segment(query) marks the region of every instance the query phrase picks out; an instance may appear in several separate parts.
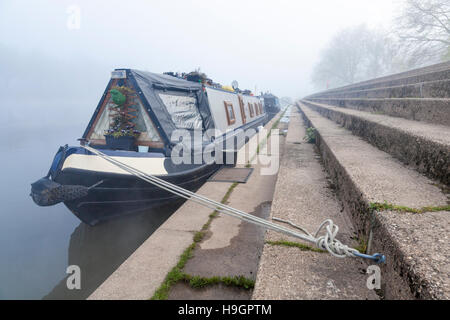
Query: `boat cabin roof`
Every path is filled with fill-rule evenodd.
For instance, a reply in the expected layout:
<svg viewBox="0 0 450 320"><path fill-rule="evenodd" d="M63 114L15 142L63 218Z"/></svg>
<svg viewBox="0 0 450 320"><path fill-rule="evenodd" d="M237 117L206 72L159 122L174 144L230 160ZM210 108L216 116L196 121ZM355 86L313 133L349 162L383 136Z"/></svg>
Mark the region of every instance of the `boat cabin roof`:
<svg viewBox="0 0 450 320"><path fill-rule="evenodd" d="M170 138L176 129L198 130L205 130L215 129L218 124L214 121L225 122L225 117L216 110L212 112L208 94L209 90L224 91L219 99L234 100L243 95L249 99L259 99L261 98L202 85L204 84L190 81L167 75L132 69L116 69L112 72L110 80L82 137L94 144L106 144L104 136L110 125L114 111L111 111L112 102L111 89L115 87L125 86L133 90L136 97L134 120L140 133L138 145L147 145L153 149L166 149L174 144ZM215 98L215 109L219 108L222 113L227 106ZM235 103L237 107L240 103Z"/></svg>
<svg viewBox="0 0 450 320"><path fill-rule="evenodd" d="M159 140L152 145L158 144L161 148L171 144L170 139L173 131L179 129L198 129L205 130L214 128L214 124L202 84L188 81L167 75L154 73L132 69L115 69L99 103L83 135L84 140L101 140L101 135L109 119L105 115L108 111L108 105L111 99L110 90L116 86L125 86L134 90L137 94L139 106L142 110L137 117L145 118L145 130L155 129L151 140ZM98 128L101 122L103 117L103 126Z"/></svg>

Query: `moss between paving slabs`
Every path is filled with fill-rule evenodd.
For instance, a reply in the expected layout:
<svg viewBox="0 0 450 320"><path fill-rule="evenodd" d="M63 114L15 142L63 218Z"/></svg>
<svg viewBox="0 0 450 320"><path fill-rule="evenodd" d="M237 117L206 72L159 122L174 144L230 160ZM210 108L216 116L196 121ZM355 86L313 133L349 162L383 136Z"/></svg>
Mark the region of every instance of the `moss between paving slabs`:
<svg viewBox="0 0 450 320"><path fill-rule="evenodd" d="M315 248L311 246L301 243L297 242L293 242L282 240L278 241L266 241L265 243L270 245L279 246L294 247L298 248L303 251L309 251L322 253L327 252L323 250L318 248Z"/></svg>
<svg viewBox="0 0 450 320"><path fill-rule="evenodd" d="M370 203L369 208L376 211L382 211L386 210L404 212L415 213L419 214L420 213L430 212L445 211L450 211L450 205L444 206L433 207L411 208L409 207L396 205L385 202L386 203Z"/></svg>
<svg viewBox="0 0 450 320"><path fill-rule="evenodd" d="M210 214L209 217L208 221L203 225L201 230L195 233L194 236L193 240L197 243L201 241L204 237L206 233L206 232L210 225L213 219L218 215L219 211L216 210ZM237 182L234 182L229 188L224 196L221 201L222 204L227 204L229 198L231 194L234 189L238 184Z"/></svg>
<svg viewBox="0 0 450 320"><path fill-rule="evenodd" d="M266 136L262 142L258 144L257 149L255 154L247 164L246 166L247 168L251 167L250 162L254 162L253 161L258 154L259 156L260 150L260 148L266 144L267 143L267 139L270 137L272 130L277 128L280 122L287 110L288 109L285 109L278 119L274 122L271 128Z"/></svg>
<svg viewBox="0 0 450 320"><path fill-rule="evenodd" d="M272 129L274 129L278 127L280 121L283 117L287 110L287 107L280 116L274 123L271 128Z"/></svg>
<svg viewBox="0 0 450 320"><path fill-rule="evenodd" d="M210 285L223 284L227 286L231 286L238 287L245 289L249 289L253 288L255 283L253 280L246 278L242 276L226 277L219 277L217 276L209 278L202 277L196 276L192 276L185 274L185 278L183 280L189 283L192 288L203 288Z"/></svg>
<svg viewBox="0 0 450 320"><path fill-rule="evenodd" d="M368 240L363 238L357 238L356 240L358 241L358 245L353 248L357 250L361 253L367 253L368 244Z"/></svg>
<svg viewBox="0 0 450 320"><path fill-rule="evenodd" d="M314 127L310 127L306 129L306 134L303 139L308 143L314 144L316 140L316 129Z"/></svg>
<svg viewBox="0 0 450 320"><path fill-rule="evenodd" d="M194 234L193 241L194 241L182 254L178 263L167 275L164 281L155 293L151 299L154 300L166 300L168 296L171 287L181 280L189 284L194 289L202 288L209 285L213 285L221 283L227 286L234 286L245 289L250 289L254 287L254 280L246 278L242 276L226 277L217 277L207 278L190 275L182 271L189 259L193 256L193 252L197 245L204 237L213 219L220 213L216 210L210 214L207 222L203 225L202 229ZM229 198L234 189L239 183L233 183L229 188L221 201L222 205L228 203Z"/></svg>
<svg viewBox="0 0 450 320"><path fill-rule="evenodd" d="M213 219L220 213L216 210L210 214L207 222L203 225L202 229L194 234L193 243L183 252L177 265L169 272L161 285L156 291L151 299L154 300L166 300L169 294L170 288L178 282L183 281L189 284L193 289L202 288L209 285L213 285L221 283L227 286L233 286L245 289L250 289L254 287L255 281L242 276L226 277L218 277L206 278L194 276L187 274L182 271L189 259L193 256L193 252L198 243L202 241ZM264 141L259 144L257 148L257 154L259 153L260 147L262 144L266 142L271 133L271 131L277 127L286 110L285 110L278 119L272 126ZM238 183L234 182L229 188L220 202L225 205L228 201L231 194ZM250 162L245 167L251 167Z"/></svg>

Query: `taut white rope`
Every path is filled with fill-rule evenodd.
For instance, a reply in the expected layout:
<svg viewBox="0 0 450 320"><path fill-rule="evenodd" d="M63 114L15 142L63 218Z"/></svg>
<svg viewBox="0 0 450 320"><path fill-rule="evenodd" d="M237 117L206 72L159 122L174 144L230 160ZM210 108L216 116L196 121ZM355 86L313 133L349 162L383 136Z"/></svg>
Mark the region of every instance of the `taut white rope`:
<svg viewBox="0 0 450 320"><path fill-rule="evenodd" d="M190 200L217 211L266 228L313 243L319 248L327 251L334 256L339 258L350 257L362 257L372 259L378 262L384 262L384 256L375 253L373 256L362 254L356 249L348 247L335 238L339 229L330 219L325 220L319 227L314 236L304 229L293 224L293 223L279 219L274 219L291 225L303 232L302 234L280 225L272 223L264 219L254 216L242 211L205 197L175 185L152 175L147 174L137 169L123 163L89 146L82 146L83 148L107 161L149 183L183 198ZM324 226L326 230L325 235L317 236Z"/></svg>

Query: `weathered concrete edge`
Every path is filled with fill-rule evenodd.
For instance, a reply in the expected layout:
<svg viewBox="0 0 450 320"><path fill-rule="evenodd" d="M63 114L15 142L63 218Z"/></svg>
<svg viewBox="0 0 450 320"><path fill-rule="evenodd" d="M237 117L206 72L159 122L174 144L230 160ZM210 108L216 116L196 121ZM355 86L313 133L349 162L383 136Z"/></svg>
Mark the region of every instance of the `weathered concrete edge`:
<svg viewBox="0 0 450 320"><path fill-rule="evenodd" d="M209 208L187 201L166 221L128 258L89 296L87 300L149 299L163 282L167 274L177 263L184 250L192 244L194 233L200 230L207 221L212 212ZM207 182L198 190L201 194L219 201L227 192L232 183ZM284 112L283 109L264 126L268 131ZM131 288L130 280L140 287ZM250 141L258 138L255 134L247 144L252 145ZM244 150L245 144L240 151Z"/></svg>
<svg viewBox="0 0 450 320"><path fill-rule="evenodd" d="M449 146L421 137L394 127L371 121L360 117L324 107L309 101L301 101L306 105L327 118L340 124L378 148L389 153L407 165L413 167L418 171L433 179L437 179L444 184L450 185L450 162Z"/></svg>
<svg viewBox="0 0 450 320"><path fill-rule="evenodd" d="M419 98L400 98L354 99L324 98L306 98L310 101L327 104L334 106L376 113L381 113L395 117L399 117L411 120L421 121L436 124L450 126L450 108L449 99Z"/></svg>
<svg viewBox="0 0 450 320"><path fill-rule="evenodd" d="M450 98L450 79L442 79L444 80L439 80L409 84L386 87L372 88L360 90L336 92L327 93L317 97L318 98L330 98L335 99L358 98L362 99L367 98Z"/></svg>
<svg viewBox="0 0 450 320"><path fill-rule="evenodd" d="M371 210L369 201L353 180L345 168L339 162L332 151L328 146L325 140L321 137L320 132L316 130L316 142L323 160L324 165L330 176L339 188L337 188L337 192L344 205L344 209L348 212L353 219L360 235L371 241L368 247L374 247L382 250L385 255L392 258L384 264L380 265L382 271L391 281L384 283L383 295L390 299L442 299L442 296L436 296L434 292L427 290L433 287L428 280L415 273L412 265L413 261L406 259L407 253L403 252L398 243L395 241L390 229L379 216L376 211ZM298 105L298 109L309 127L314 127L310 120Z"/></svg>
<svg viewBox="0 0 450 320"><path fill-rule="evenodd" d="M378 78L357 83L325 91L320 92L310 96L311 97L318 97L327 93L360 90L373 88L386 87L432 81L450 78L450 62L446 62L437 64L426 67L415 69L405 72L395 74Z"/></svg>

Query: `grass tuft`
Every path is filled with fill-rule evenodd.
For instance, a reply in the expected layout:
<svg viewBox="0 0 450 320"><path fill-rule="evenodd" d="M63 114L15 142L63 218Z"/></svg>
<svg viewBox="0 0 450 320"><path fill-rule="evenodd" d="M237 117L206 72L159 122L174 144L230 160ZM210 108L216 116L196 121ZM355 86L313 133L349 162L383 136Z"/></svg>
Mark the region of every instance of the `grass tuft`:
<svg viewBox="0 0 450 320"><path fill-rule="evenodd" d="M205 235L205 232L203 231L199 231L194 234L194 236L193 241L197 243L202 241Z"/></svg>
<svg viewBox="0 0 450 320"><path fill-rule="evenodd" d="M303 251L310 251L322 253L327 252L323 250L318 248L312 247L312 246L297 242L293 242L282 240L280 241L267 241L264 243L271 245L276 245L290 247L294 247L298 248Z"/></svg>
<svg viewBox="0 0 450 320"><path fill-rule="evenodd" d="M192 288L197 289L212 285L223 284L227 286L232 286L246 289L250 289L254 287L255 281L251 279L245 278L244 276L222 277L215 276L215 277L208 278L196 276L189 276L184 280L187 281Z"/></svg>
<svg viewBox="0 0 450 320"><path fill-rule="evenodd" d="M418 214L428 212L446 211L450 211L450 205L444 206L431 207L413 208L391 204L386 202L382 203L370 203L369 206L370 209L376 211L382 211L386 210L404 212L414 213Z"/></svg>
<svg viewBox="0 0 450 320"><path fill-rule="evenodd" d="M222 204L227 204L230 196L231 196L231 194L235 188L236 188L239 183L235 182L230 186L230 187L227 192L224 196L221 201Z"/></svg>
<svg viewBox="0 0 450 320"><path fill-rule="evenodd" d="M182 281L188 284L191 288L196 289L201 289L210 286L219 284L223 284L227 286L231 286L240 288L248 290L254 288L255 282L254 280L242 276L226 277L222 277L216 276L208 278L207 277L193 276L183 272L180 269L174 268L167 276L166 280L163 284L154 295L151 300L167 300L169 292L171 287L177 283Z"/></svg>
<svg viewBox="0 0 450 320"><path fill-rule="evenodd" d="M194 242L183 252L176 266L172 268L172 269L167 275L165 279L161 285L156 291L151 299L154 300L167 300L169 292L171 287L179 281L183 280L185 278L185 274L182 271L187 262L193 255L193 251L196 246L196 242Z"/></svg>
<svg viewBox="0 0 450 320"><path fill-rule="evenodd" d="M310 127L308 128L307 128L305 137L303 138L307 143L311 143L311 144L315 143L316 139L316 129L314 127Z"/></svg>
<svg viewBox="0 0 450 320"><path fill-rule="evenodd" d="M367 251L368 246L368 242L364 239L360 238L358 242L360 243L357 246L353 247L361 253L365 254Z"/></svg>

